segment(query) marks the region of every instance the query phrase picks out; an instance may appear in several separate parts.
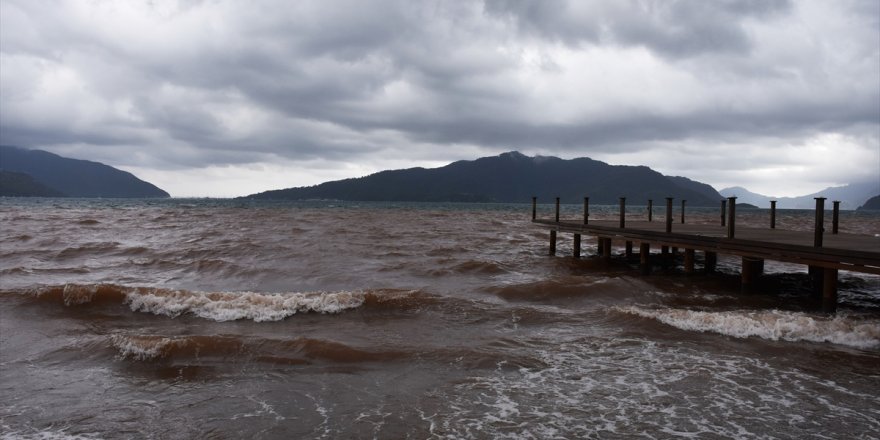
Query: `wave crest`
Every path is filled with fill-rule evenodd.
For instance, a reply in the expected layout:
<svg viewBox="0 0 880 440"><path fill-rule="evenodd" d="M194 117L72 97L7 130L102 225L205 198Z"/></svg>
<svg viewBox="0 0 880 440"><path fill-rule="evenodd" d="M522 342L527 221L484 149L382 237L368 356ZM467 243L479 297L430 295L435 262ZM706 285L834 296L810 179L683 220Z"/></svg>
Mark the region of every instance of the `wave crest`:
<svg viewBox="0 0 880 440"><path fill-rule="evenodd" d="M826 342L863 349L880 348L880 322L874 319L860 318L841 314L831 317L825 317L777 310L757 311L732 311L714 312L680 309L663 308L653 309L636 306L612 308L618 312L653 319L683 330L718 333L739 338L758 337L771 340Z"/></svg>

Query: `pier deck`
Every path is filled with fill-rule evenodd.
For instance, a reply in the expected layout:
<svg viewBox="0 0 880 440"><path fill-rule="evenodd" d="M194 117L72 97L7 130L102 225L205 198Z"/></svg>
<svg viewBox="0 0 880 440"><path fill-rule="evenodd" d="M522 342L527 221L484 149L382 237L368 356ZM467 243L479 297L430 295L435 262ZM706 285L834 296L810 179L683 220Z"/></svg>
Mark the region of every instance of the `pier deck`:
<svg viewBox="0 0 880 440"><path fill-rule="evenodd" d="M726 213L722 203L722 224L685 224L683 203L681 224L672 222L672 198L667 198L667 214L663 221L627 221L625 217L625 198L621 198L620 220L589 220L589 198L584 199L584 221L560 220L559 215L559 202L557 198L555 219L536 219L536 200L533 199L532 224L550 230L550 255L556 254L557 232L573 233L573 256L580 259L582 235L589 235L598 238L598 254L610 259L612 241L625 242L625 256L633 257L633 243L639 242L638 253L643 274L651 271L651 246L659 246L662 261L670 262L677 249L684 249L684 273L695 273L695 251L704 252L704 267L706 272L714 272L718 253L742 257L742 285L744 291L751 290L763 272L764 260L770 260L807 265L816 291L821 294L823 310L834 311L837 305L837 279L839 270L876 274L880 275L880 240L879 236L837 233L838 201L834 205L833 233L825 234L823 198L817 198L816 227L813 232L775 229L775 203L771 204L771 228L735 227L735 208ZM735 207L735 198L729 198L731 207Z"/></svg>

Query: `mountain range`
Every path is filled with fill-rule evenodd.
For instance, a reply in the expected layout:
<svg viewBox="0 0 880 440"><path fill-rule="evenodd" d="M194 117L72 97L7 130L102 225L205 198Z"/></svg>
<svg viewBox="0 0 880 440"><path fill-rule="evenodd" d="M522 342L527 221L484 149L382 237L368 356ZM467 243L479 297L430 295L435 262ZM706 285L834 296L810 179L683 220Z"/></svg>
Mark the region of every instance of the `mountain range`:
<svg viewBox="0 0 880 440"><path fill-rule="evenodd" d="M459 161L434 169L417 168L383 171L363 177L327 182L317 185L268 191L248 196L244 198L297 200L324 199L371 201L478 202L529 202L534 195L545 202L559 196L564 203L579 203L587 195L597 204L614 204L622 197L626 197L634 204L644 204L651 198L658 205L664 202L664 197L673 197L677 200L686 199L691 206L716 206L722 196L709 185L681 177L669 177L644 166L626 166L612 165L587 158L565 159L545 156L529 157L514 151L490 157Z"/></svg>
<svg viewBox="0 0 880 440"><path fill-rule="evenodd" d="M139 179L130 173L97 162L67 158L41 150L32 150L9 146L0 146L0 196L86 197L121 198L169 198L169 194L152 184Z"/></svg>
<svg viewBox="0 0 880 440"><path fill-rule="evenodd" d="M858 183L835 187L829 187L815 193L796 197L772 197L752 192L742 187L731 187L722 189L720 193L726 197L737 196L737 203L748 203L763 208L770 208L770 200L776 200L778 209L815 209L815 197L826 197L826 207L831 207L831 202L836 200L841 202L840 208L846 210L856 209L864 204L873 196L880 195L880 182L872 183Z"/></svg>

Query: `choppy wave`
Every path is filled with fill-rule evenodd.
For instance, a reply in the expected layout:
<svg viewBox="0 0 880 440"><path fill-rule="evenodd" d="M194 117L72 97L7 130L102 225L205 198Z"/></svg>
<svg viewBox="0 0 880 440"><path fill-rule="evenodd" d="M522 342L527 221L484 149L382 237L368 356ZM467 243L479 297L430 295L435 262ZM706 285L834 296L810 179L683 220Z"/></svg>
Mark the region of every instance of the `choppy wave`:
<svg viewBox="0 0 880 440"><path fill-rule="evenodd" d="M715 312L672 308L649 308L638 306L612 308L618 312L654 319L683 330L717 333L738 338L757 337L772 340L823 342L849 346L863 349L880 348L880 321L842 314L828 317L795 312L772 310L750 311L739 310Z"/></svg>
<svg viewBox="0 0 880 440"><path fill-rule="evenodd" d="M402 294L389 293L385 295L369 291L307 292L268 293L250 292L209 292L143 287L131 287L108 284L93 284L87 285L67 284L63 286L54 286L29 290L24 292L35 298L49 302L59 301L68 306L105 303L126 303L132 311L150 313L172 317L188 314L215 321L228 321L246 319L258 322L281 320L297 313L339 313L346 310L361 307L366 302L380 303L386 300L393 301ZM386 297L381 299L376 296Z"/></svg>

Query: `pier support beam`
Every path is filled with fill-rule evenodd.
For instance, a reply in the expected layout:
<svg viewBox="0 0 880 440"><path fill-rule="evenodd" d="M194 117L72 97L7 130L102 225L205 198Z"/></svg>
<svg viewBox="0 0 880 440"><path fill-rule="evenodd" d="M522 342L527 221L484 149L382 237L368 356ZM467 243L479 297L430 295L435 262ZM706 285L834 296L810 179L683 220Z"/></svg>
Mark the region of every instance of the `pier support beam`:
<svg viewBox="0 0 880 440"><path fill-rule="evenodd" d="M715 272L717 265L717 253L708 251L705 251L704 260L704 271L707 273L711 273Z"/></svg>
<svg viewBox="0 0 880 440"><path fill-rule="evenodd" d="M745 293L749 293L753 292L757 284L759 277L763 274L764 260L762 259L746 257L742 257L741 269L742 277L741 290Z"/></svg>
<svg viewBox="0 0 880 440"><path fill-rule="evenodd" d="M685 273L689 275L693 274L695 270L694 266L695 258L695 249L685 249L684 260L684 269Z"/></svg>
<svg viewBox="0 0 880 440"><path fill-rule="evenodd" d="M837 305L837 293L838 271L837 269L829 268L823 268L822 299L822 308L824 312L832 313L836 311Z"/></svg>
<svg viewBox="0 0 880 440"><path fill-rule="evenodd" d="M573 247L573 256L575 259L579 259L581 255L581 234L574 234Z"/></svg>
<svg viewBox="0 0 880 440"><path fill-rule="evenodd" d="M550 255L556 255L557 230L551 230L550 233L549 254Z"/></svg>
<svg viewBox="0 0 880 440"><path fill-rule="evenodd" d="M650 262L650 243L646 242L641 242L639 254L640 258L640 270L643 275L648 275L651 269Z"/></svg>
<svg viewBox="0 0 880 440"><path fill-rule="evenodd" d="M605 261L609 261L611 257L611 253L612 239L610 238L604 238L603 241L603 258Z"/></svg>
<svg viewBox="0 0 880 440"><path fill-rule="evenodd" d="M625 257L628 259L632 258L633 254L633 242L631 241L626 241L625 244Z"/></svg>

